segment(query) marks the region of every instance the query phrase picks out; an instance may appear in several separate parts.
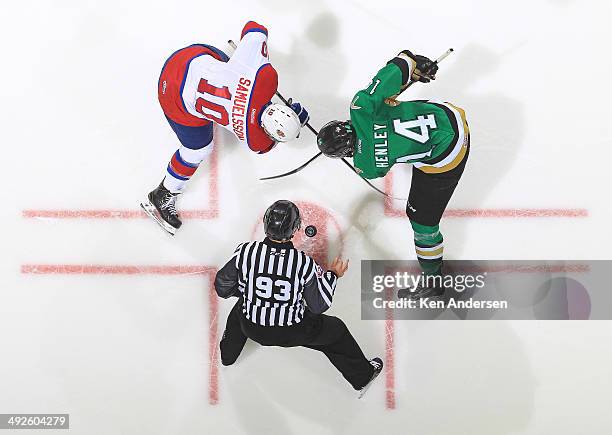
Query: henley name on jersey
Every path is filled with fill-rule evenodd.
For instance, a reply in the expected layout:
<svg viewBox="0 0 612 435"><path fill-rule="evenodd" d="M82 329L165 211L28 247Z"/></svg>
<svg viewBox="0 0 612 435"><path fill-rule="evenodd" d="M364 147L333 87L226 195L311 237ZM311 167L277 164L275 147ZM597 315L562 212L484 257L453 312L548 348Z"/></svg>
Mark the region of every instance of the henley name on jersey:
<svg viewBox="0 0 612 435"><path fill-rule="evenodd" d="M383 168L389 167L388 147L386 125L374 124L373 134L374 136L375 157L376 167Z"/></svg>
<svg viewBox="0 0 612 435"><path fill-rule="evenodd" d="M359 141L353 157L353 163L356 170L363 178L370 179L384 177L395 163L410 163L423 172L439 173L457 166L466 152L460 149L468 136L467 124L463 110L449 103L423 100L398 102L397 104L389 104L386 99L399 95L410 78L412 65L400 58L396 58L378 71L368 87L357 92L350 108L350 119L352 127Z"/></svg>

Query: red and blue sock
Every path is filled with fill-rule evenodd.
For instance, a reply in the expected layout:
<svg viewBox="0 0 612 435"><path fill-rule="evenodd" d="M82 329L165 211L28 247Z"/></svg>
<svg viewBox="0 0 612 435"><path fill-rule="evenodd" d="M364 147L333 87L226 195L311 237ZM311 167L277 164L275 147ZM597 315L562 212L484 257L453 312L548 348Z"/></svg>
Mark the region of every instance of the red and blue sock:
<svg viewBox="0 0 612 435"><path fill-rule="evenodd" d="M212 152L212 144L203 148L195 150L181 146L173 155L167 167L167 173L163 182L164 187L173 193L180 193L206 156Z"/></svg>

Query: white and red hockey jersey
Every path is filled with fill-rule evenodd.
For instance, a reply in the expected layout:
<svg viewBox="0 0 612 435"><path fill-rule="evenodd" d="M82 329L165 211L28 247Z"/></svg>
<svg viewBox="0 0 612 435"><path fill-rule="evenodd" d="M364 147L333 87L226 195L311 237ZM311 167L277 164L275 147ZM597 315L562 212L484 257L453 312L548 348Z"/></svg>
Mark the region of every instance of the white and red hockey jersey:
<svg viewBox="0 0 612 435"><path fill-rule="evenodd" d="M277 89L278 83L277 72L269 62L267 44L267 28L254 22L248 22L243 29L240 42L231 58L225 62L223 54L212 47L201 45L190 46L176 53L167 61L160 79L160 101L167 116L177 123L189 126L203 125L201 121L212 121L233 132L238 139L250 149L256 152L267 152L276 144L263 130L260 123L260 117L263 107L270 102Z"/></svg>

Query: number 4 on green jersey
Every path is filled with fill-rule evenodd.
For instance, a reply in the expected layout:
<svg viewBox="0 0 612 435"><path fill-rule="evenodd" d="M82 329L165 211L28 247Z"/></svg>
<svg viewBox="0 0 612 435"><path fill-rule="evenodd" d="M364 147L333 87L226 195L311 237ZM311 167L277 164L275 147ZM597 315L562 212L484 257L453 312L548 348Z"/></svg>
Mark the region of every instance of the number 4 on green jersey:
<svg viewBox="0 0 612 435"><path fill-rule="evenodd" d="M395 133L424 144L429 141L430 136L429 133L429 129L433 129L437 128L436 122L434 114L430 114L426 116L419 115L416 120L404 121L397 119L392 120ZM419 129L419 133L412 130L414 129Z"/></svg>

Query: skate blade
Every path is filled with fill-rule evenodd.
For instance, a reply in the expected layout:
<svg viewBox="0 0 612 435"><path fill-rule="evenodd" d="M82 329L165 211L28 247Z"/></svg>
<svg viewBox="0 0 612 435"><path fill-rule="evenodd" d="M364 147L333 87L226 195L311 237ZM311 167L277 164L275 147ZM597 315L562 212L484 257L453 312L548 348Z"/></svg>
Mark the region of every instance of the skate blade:
<svg viewBox="0 0 612 435"><path fill-rule="evenodd" d="M358 399L361 399L366 393L370 387L374 382L377 377L379 376L382 371L383 370L380 371L375 373L369 382L360 390L359 391Z"/></svg>
<svg viewBox="0 0 612 435"><path fill-rule="evenodd" d="M154 205L150 203L147 199L146 201L140 203L141 207L147 215L153 219L163 229L170 235L174 236L176 232L176 228L173 227L163 220L159 215Z"/></svg>

